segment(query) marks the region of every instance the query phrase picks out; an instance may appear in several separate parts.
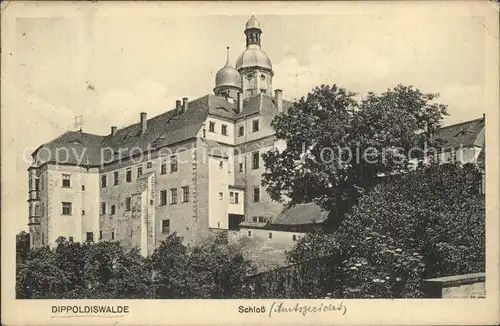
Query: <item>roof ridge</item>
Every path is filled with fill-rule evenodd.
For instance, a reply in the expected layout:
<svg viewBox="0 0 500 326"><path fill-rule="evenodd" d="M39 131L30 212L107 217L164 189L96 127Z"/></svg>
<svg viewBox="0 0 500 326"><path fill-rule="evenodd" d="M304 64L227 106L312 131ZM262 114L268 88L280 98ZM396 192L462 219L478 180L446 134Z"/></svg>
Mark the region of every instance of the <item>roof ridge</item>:
<svg viewBox="0 0 500 326"><path fill-rule="evenodd" d="M175 107L171 109L158 114L152 117L147 119L148 122L158 118L163 117L169 113L170 113L176 109ZM140 125L140 121L133 123L117 129L117 132L120 131L130 128L136 125ZM189 102L188 100L188 103L191 103L196 101L201 100L206 97L207 99L210 95L211 94L206 94L191 101ZM104 135L100 137L106 137L111 135ZM188 109L189 111L189 106Z"/></svg>
<svg viewBox="0 0 500 326"><path fill-rule="evenodd" d="M482 120L483 120L482 116L481 118L478 118L470 120L457 123L451 125L443 126L440 128L438 129L444 129L448 128L455 127L466 124L474 122L478 122Z"/></svg>

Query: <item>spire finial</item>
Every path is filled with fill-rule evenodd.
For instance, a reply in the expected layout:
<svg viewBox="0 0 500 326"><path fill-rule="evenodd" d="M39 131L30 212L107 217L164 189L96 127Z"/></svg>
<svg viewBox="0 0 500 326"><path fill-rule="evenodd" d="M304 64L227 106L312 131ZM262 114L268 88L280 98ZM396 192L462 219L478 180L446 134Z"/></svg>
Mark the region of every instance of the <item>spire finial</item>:
<svg viewBox="0 0 500 326"><path fill-rule="evenodd" d="M227 60L226 64L229 64L229 53L230 47L228 46L226 47L227 51Z"/></svg>

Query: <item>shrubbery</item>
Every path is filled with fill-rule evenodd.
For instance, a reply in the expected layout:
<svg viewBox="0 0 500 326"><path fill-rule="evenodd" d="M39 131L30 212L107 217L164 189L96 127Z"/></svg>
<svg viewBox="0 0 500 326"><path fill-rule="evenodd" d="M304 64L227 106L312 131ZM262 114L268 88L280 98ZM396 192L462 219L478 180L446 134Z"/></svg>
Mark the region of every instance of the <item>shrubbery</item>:
<svg viewBox="0 0 500 326"><path fill-rule="evenodd" d="M126 251L116 242L103 242L92 244L84 244L68 242L61 238L53 250L47 247L26 251L26 246L19 242L24 236L18 236L17 275L16 286L17 298L54 298L69 299L126 298L130 299L147 298L229 298L235 296L240 290L244 277L254 272L252 264L243 257L238 246L218 243L217 241L191 247L183 245L181 237L172 234L158 247L151 257L145 258L140 255L137 249Z"/></svg>
<svg viewBox="0 0 500 326"><path fill-rule="evenodd" d="M339 264L339 286L332 294L337 297L422 297L422 279L485 271L485 224L484 195L480 194L481 175L474 165L443 164L427 167L392 178L382 184L376 186L359 200L358 204L349 212L338 229L333 234L321 233L311 234L300 240L287 256L290 263L331 255L343 257Z"/></svg>

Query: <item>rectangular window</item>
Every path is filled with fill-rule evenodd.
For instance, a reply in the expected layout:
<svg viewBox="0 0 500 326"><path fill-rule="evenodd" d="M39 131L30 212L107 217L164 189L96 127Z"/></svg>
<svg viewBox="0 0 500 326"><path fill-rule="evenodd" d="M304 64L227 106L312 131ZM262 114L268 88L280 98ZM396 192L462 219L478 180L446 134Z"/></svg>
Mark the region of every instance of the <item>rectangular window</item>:
<svg viewBox="0 0 500 326"><path fill-rule="evenodd" d="M137 178L140 178L142 175L142 166L138 166L140 167L137 167Z"/></svg>
<svg viewBox="0 0 500 326"><path fill-rule="evenodd" d="M293 235L292 238L293 241L296 241L297 240L297 236L295 235Z"/></svg>
<svg viewBox="0 0 500 326"><path fill-rule="evenodd" d="M239 172L243 172L243 163L239 163Z"/></svg>
<svg viewBox="0 0 500 326"><path fill-rule="evenodd" d="M259 216L258 219L259 223L263 223L266 222L265 218L263 216Z"/></svg>
<svg viewBox="0 0 500 326"><path fill-rule="evenodd" d="M252 153L252 169L259 169L260 164L260 156L258 151Z"/></svg>
<svg viewBox="0 0 500 326"><path fill-rule="evenodd" d="M252 234L251 231L248 231L248 235L250 238Z"/></svg>
<svg viewBox="0 0 500 326"><path fill-rule="evenodd" d="M227 125L224 125L224 123L221 127L221 131L222 135L227 136Z"/></svg>
<svg viewBox="0 0 500 326"><path fill-rule="evenodd" d="M85 210L81 210L81 215L84 216L85 214Z"/></svg>
<svg viewBox="0 0 500 326"><path fill-rule="evenodd" d="M126 180L127 182L131 182L132 180L132 171L130 168L126 170Z"/></svg>
<svg viewBox="0 0 500 326"><path fill-rule="evenodd" d="M260 187L254 187L253 190L253 202L259 202L260 200Z"/></svg>
<svg viewBox="0 0 500 326"><path fill-rule="evenodd" d="M119 183L119 173L120 172L116 171L114 173L114 185L118 185Z"/></svg>
<svg viewBox="0 0 500 326"><path fill-rule="evenodd" d="M40 179L35 179L35 190L38 191L40 190Z"/></svg>
<svg viewBox="0 0 500 326"><path fill-rule="evenodd" d="M125 203L126 211L130 211L131 209L131 197L127 197L125 201Z"/></svg>
<svg viewBox="0 0 500 326"><path fill-rule="evenodd" d="M72 215L72 203L70 202L62 202L62 215Z"/></svg>
<svg viewBox="0 0 500 326"><path fill-rule="evenodd" d="M167 192L166 190L162 190L160 193L160 205L166 205L167 203Z"/></svg>
<svg viewBox="0 0 500 326"><path fill-rule="evenodd" d="M244 135L244 126L240 126L238 132L238 136L240 137Z"/></svg>
<svg viewBox="0 0 500 326"><path fill-rule="evenodd" d="M161 174L166 174L167 172L167 167L166 163L162 163L161 166Z"/></svg>
<svg viewBox="0 0 500 326"><path fill-rule="evenodd" d="M255 223L259 222L258 221L258 217L257 216L253 216L252 221Z"/></svg>
<svg viewBox="0 0 500 326"><path fill-rule="evenodd" d="M106 204L105 202L101 202L101 215L105 215L106 213Z"/></svg>
<svg viewBox="0 0 500 326"><path fill-rule="evenodd" d="M215 122L210 121L209 124L209 132L215 132Z"/></svg>
<svg viewBox="0 0 500 326"><path fill-rule="evenodd" d="M152 167L152 162L147 162L147 169L153 168Z"/></svg>
<svg viewBox="0 0 500 326"><path fill-rule="evenodd" d="M100 230L99 233L99 240L102 240L102 230Z"/></svg>
<svg viewBox="0 0 500 326"><path fill-rule="evenodd" d="M239 204L239 193L237 192L235 192L234 202L235 204Z"/></svg>
<svg viewBox="0 0 500 326"><path fill-rule="evenodd" d="M170 232L170 223L169 219L165 219L167 220L162 220L162 226L161 224L162 229L162 233L165 234L169 234Z"/></svg>
<svg viewBox="0 0 500 326"><path fill-rule="evenodd" d="M270 239L272 239L272 232L269 232L268 237Z"/></svg>
<svg viewBox="0 0 500 326"><path fill-rule="evenodd" d="M255 132L259 131L259 120L257 119L258 120L253 120L252 123L252 131Z"/></svg>
<svg viewBox="0 0 500 326"><path fill-rule="evenodd" d="M86 241L89 242L93 242L93 232L86 232Z"/></svg>
<svg viewBox="0 0 500 326"><path fill-rule="evenodd" d="M101 178L101 187L103 187L103 188L107 186L107 177L106 175L102 175Z"/></svg>
<svg viewBox="0 0 500 326"><path fill-rule="evenodd" d="M223 162L224 161L220 161L219 164L219 169L223 169L223 165L224 167Z"/></svg>
<svg viewBox="0 0 500 326"><path fill-rule="evenodd" d="M188 202L189 200L189 186L186 186L182 187L182 202Z"/></svg>
<svg viewBox="0 0 500 326"><path fill-rule="evenodd" d="M222 200L223 200L223 192L219 192L219 199Z"/></svg>
<svg viewBox="0 0 500 326"><path fill-rule="evenodd" d="M42 176L41 180L40 178L40 183L41 189L44 189L44 177Z"/></svg>
<svg viewBox="0 0 500 326"><path fill-rule="evenodd" d="M111 240L114 240L115 238L115 233L113 230L111 233Z"/></svg>
<svg viewBox="0 0 500 326"><path fill-rule="evenodd" d="M171 156L170 161L170 170L171 174L173 172L177 172L178 170L178 165L177 158L174 154L174 156Z"/></svg>
<svg viewBox="0 0 500 326"><path fill-rule="evenodd" d="M85 189L85 185L82 185L81 188L82 192L83 191L87 190Z"/></svg>
<svg viewBox="0 0 500 326"><path fill-rule="evenodd" d="M171 196L170 200L170 204L176 204L177 202L177 188L174 188L170 189Z"/></svg>
<svg viewBox="0 0 500 326"><path fill-rule="evenodd" d="M115 215L116 211L116 206L115 205L111 205L111 215Z"/></svg>
<svg viewBox="0 0 500 326"><path fill-rule="evenodd" d="M230 203L233 204L234 204L234 192L230 192Z"/></svg>
<svg viewBox="0 0 500 326"><path fill-rule="evenodd" d="M71 236L69 236L69 242L73 243L74 242L74 238Z"/></svg>
<svg viewBox="0 0 500 326"><path fill-rule="evenodd" d="M71 182L70 177L72 177L68 174L63 174L62 177L62 187L71 187Z"/></svg>

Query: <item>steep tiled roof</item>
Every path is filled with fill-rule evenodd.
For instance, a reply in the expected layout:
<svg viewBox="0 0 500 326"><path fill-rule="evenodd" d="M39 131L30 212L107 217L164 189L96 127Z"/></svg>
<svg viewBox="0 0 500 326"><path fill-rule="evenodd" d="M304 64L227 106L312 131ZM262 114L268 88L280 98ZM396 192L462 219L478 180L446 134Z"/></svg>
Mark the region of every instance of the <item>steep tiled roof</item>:
<svg viewBox="0 0 500 326"><path fill-rule="evenodd" d="M221 117L229 119L234 119L236 115L237 106L237 102L231 103L224 98L212 95L207 95L209 100L209 109L210 114Z"/></svg>
<svg viewBox="0 0 500 326"><path fill-rule="evenodd" d="M232 120L265 110L276 110L276 104L273 97L261 94L245 99L242 112L237 113L237 102L231 104L226 99L209 94L194 100L188 103L188 110L179 116L174 109L147 120L147 128L145 134L141 135L141 122L136 123L116 131L115 135L100 136L81 132L67 132L50 142L40 147L48 149L53 162L56 157L56 149L67 148L68 156L60 155L58 161L70 164L87 164L93 166L100 165L104 162L109 162L118 157L118 151L121 150L121 157L125 158L130 154L137 154L142 150L147 150L150 144L153 148L158 148L195 137L209 114ZM293 104L285 99L282 106L285 110ZM219 146L212 143L208 146Z"/></svg>
<svg viewBox="0 0 500 326"><path fill-rule="evenodd" d="M273 225L304 225L324 222L328 218L329 212L324 210L315 203L307 203L305 204L298 204L290 208L286 209L277 216L272 222Z"/></svg>
<svg viewBox="0 0 500 326"><path fill-rule="evenodd" d="M109 135L104 138L104 145L115 150L122 148L137 148L145 150L149 144L155 148L161 147L194 137L195 137L208 115L209 99L208 95L197 99L188 103L188 110L181 115L177 115L175 110L170 110L147 121L147 128L145 134L141 136L141 124L137 123L122 129L118 130L114 136ZM121 156L126 158L126 155Z"/></svg>
<svg viewBox="0 0 500 326"><path fill-rule="evenodd" d="M126 158L129 153L138 153L139 151L130 151L130 149L135 148L142 150L146 150L149 144L156 148L161 147L194 137L195 137L202 125L208 115L209 99L208 95L189 102L188 109L184 114L177 115L175 110L171 110L152 118L147 121L147 128L144 135L141 134L141 124L137 123L118 130L115 135L100 136L79 132L68 132L41 147L46 148L55 153L56 148L67 148L70 154L69 161L60 157L59 162L63 162L71 164L84 164L87 159L89 165L99 165L103 162L111 162L112 156L117 154L118 150L122 150L122 158ZM83 162L80 162L79 157L84 157ZM50 155L55 159L55 155Z"/></svg>
<svg viewBox="0 0 500 326"><path fill-rule="evenodd" d="M484 119L481 118L440 128L437 133L432 138L437 141L439 145L446 149L447 148L454 148L462 146L465 147L478 146L482 146L484 142Z"/></svg>
<svg viewBox="0 0 500 326"><path fill-rule="evenodd" d="M69 131L63 134L52 141L39 147L33 154L34 155L39 152L43 159L49 161L57 161L61 163L77 165L100 165L100 151L104 137L83 132Z"/></svg>
<svg viewBox="0 0 500 326"><path fill-rule="evenodd" d="M237 113L237 102L230 103L223 98L212 95L209 94L210 114L217 116L234 120L245 117L245 116L260 112L264 110L272 110L276 111L277 104L274 97L260 93L244 100L243 108L242 112ZM292 102L283 99L283 110L285 111L294 104Z"/></svg>

